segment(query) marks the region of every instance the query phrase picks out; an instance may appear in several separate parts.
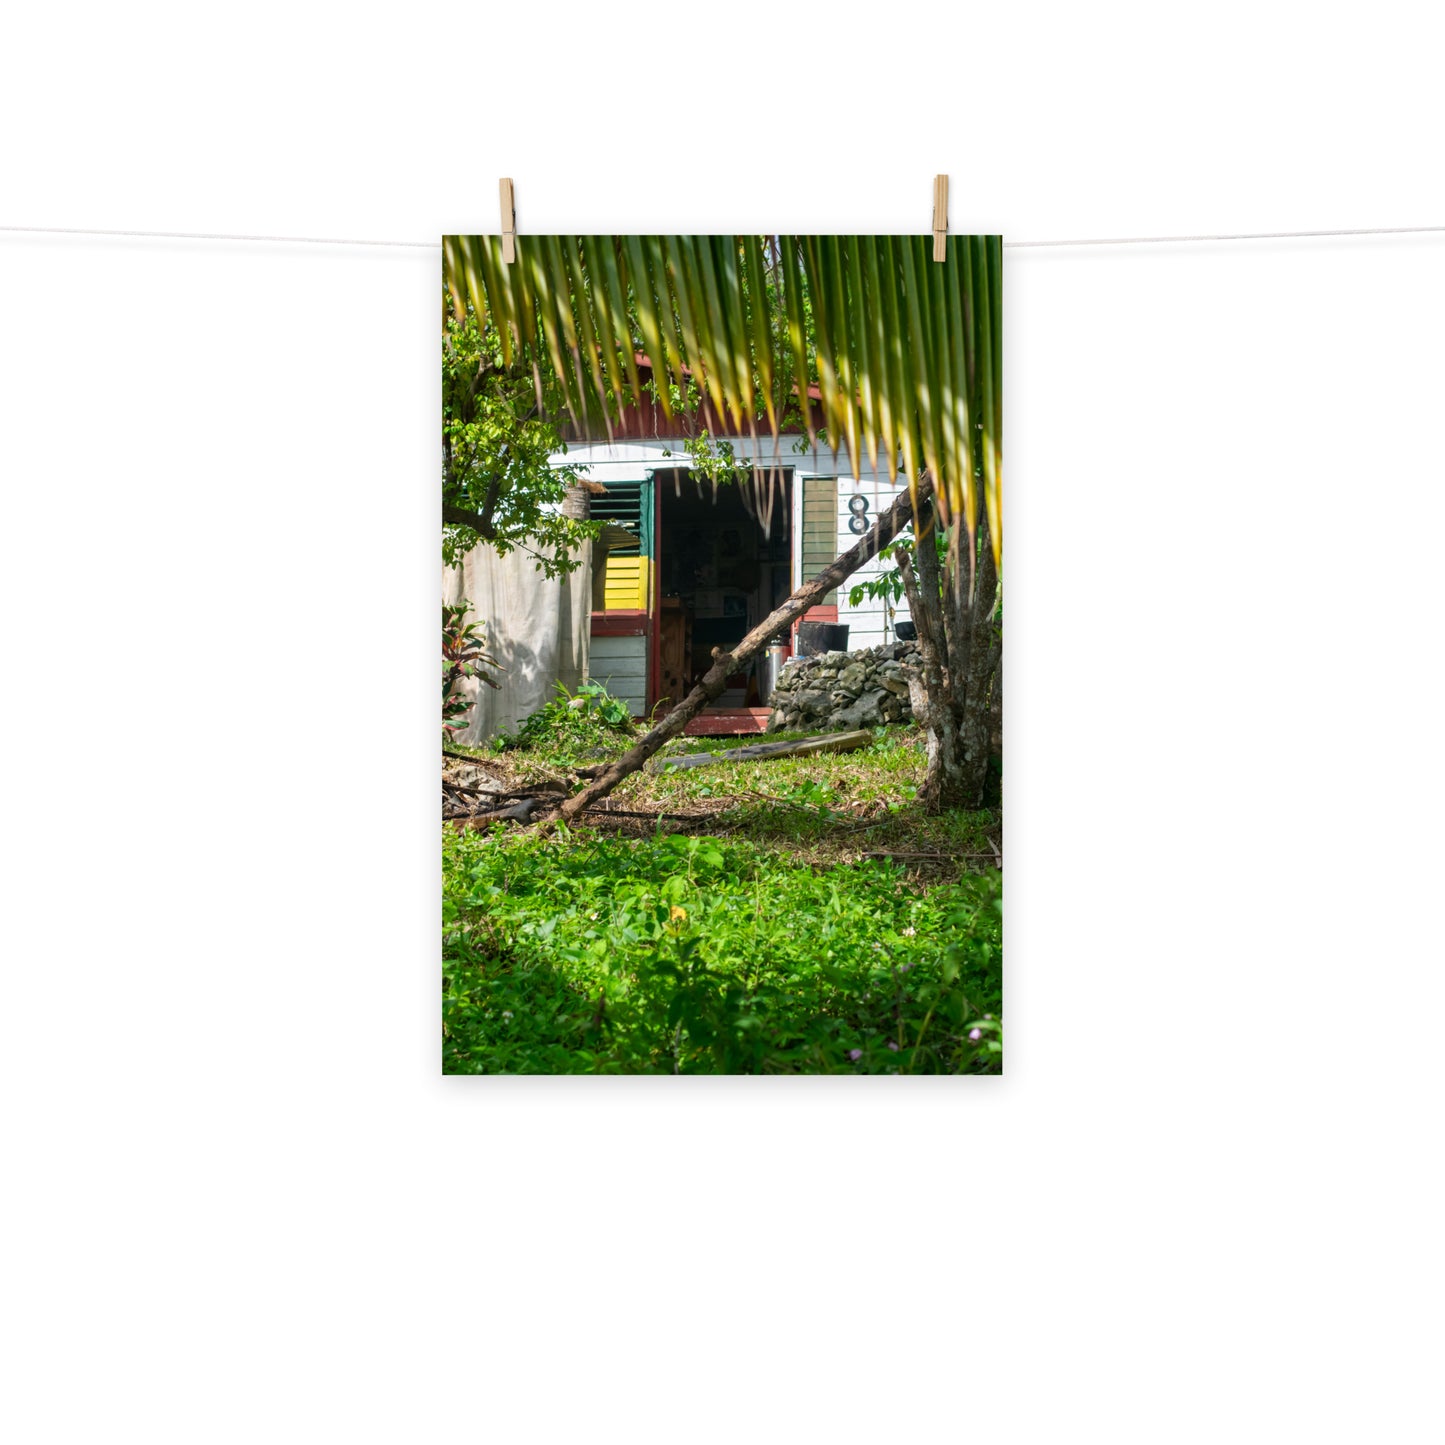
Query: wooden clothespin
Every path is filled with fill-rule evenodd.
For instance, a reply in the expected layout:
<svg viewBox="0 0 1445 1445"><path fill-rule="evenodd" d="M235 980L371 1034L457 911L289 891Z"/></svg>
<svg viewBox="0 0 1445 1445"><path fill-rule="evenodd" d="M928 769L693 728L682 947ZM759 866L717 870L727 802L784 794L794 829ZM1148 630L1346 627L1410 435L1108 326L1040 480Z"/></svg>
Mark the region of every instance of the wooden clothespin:
<svg viewBox="0 0 1445 1445"><path fill-rule="evenodd" d="M935 175L934 181L932 229L933 239L933 258L935 262L945 262L947 254L947 214L948 178L946 174Z"/></svg>
<svg viewBox="0 0 1445 1445"><path fill-rule="evenodd" d="M511 178L500 178L500 191L502 254L503 262L509 264L515 262L516 221L513 182Z"/></svg>

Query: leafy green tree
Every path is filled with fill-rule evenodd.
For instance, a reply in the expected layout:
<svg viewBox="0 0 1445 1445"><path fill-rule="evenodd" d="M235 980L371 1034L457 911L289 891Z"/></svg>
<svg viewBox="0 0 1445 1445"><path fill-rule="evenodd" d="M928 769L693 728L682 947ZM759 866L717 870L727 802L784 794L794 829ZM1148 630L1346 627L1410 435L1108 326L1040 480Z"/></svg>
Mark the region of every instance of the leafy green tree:
<svg viewBox="0 0 1445 1445"><path fill-rule="evenodd" d="M443 352L443 562L450 567L480 543L487 542L501 555L519 547L532 555L546 576L569 572L580 564L580 544L598 535L598 525L566 516L561 508L568 488L577 482L581 470L571 465L552 466L552 457L567 450L557 424L565 412L556 378L502 354L494 329L483 327L470 309L446 319Z"/></svg>

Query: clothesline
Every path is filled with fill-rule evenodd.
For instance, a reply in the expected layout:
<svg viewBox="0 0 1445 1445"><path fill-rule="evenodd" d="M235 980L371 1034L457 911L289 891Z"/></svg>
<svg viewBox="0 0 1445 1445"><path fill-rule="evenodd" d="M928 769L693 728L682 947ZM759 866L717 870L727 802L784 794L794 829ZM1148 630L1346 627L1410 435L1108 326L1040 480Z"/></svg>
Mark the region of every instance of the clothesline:
<svg viewBox="0 0 1445 1445"><path fill-rule="evenodd" d="M1445 233L1445 225L1433 225L1243 233L1218 233L1035 240L1004 240L1003 249L1028 249L1216 243L1431 234ZM86 228L0 225L0 233L143 239L165 239L272 244L297 244L339 247L373 247L440 251L442 243L383 239L129 230Z"/></svg>

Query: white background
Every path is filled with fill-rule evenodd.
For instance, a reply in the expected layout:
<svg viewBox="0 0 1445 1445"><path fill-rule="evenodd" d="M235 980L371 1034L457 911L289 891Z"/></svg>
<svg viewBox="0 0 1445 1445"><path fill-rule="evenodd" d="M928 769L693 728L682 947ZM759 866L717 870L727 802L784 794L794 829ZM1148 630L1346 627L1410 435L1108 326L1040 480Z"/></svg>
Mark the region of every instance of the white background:
<svg viewBox="0 0 1445 1445"><path fill-rule="evenodd" d="M1445 513L1445 237L1009 254L1007 271L1009 690L1008 1074L1002 1081L479 1081L439 1077L435 678L439 257L435 252L0 236L0 571L5 623L6 996L3 1002L5 1433L13 1441L798 1442L846 1437L1042 1441L1439 1441L1441 1336L1440 550ZM952 226L1027 238L1445 223L1438 40L1414 5L874 6L32 6L5 21L0 223L430 240L496 225L498 175L516 177L522 230L924 230L935 171L952 176Z"/></svg>

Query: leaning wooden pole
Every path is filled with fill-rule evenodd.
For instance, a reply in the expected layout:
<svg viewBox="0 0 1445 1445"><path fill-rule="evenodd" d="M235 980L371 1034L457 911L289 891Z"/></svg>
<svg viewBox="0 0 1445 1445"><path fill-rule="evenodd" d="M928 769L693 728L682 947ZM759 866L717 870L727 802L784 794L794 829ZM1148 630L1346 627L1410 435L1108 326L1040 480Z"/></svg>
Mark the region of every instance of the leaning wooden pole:
<svg viewBox="0 0 1445 1445"><path fill-rule="evenodd" d="M611 792L619 783L639 769L671 738L681 733L691 719L724 691L727 677L750 661L771 639L788 628L893 539L914 516L914 497L906 487L857 543L801 588L742 639L732 652L719 654L699 684L631 749L560 807L563 820L574 821L585 809ZM932 495L931 481L925 472L919 480L915 495L920 514Z"/></svg>

